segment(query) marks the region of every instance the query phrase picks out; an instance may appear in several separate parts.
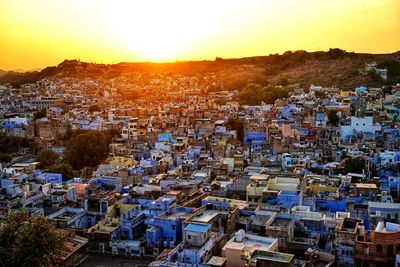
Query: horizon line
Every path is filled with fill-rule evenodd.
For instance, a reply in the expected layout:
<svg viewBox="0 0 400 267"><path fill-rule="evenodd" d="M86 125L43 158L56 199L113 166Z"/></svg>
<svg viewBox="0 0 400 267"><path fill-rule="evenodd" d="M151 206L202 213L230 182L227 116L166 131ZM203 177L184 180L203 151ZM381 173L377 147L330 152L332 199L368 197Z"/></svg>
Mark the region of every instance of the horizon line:
<svg viewBox="0 0 400 267"><path fill-rule="evenodd" d="M93 61L89 61L81 60L78 58L67 59L69 58L64 59L59 63L55 65L49 65L42 67L27 69L20 68L14 69L0 69L0 71L7 72L25 73L34 72L39 72L49 67L56 67L66 61L79 61L85 63L101 65L106 65L129 64L170 64L177 63L200 62L206 62L204 61L213 62L217 60L215 59L228 60L243 59L248 58L263 57L267 57L273 55L282 55L287 52L291 52L304 51L308 53L323 52L327 52L331 49L339 49L349 53L372 55L383 55L394 54L400 52L400 49L395 51L379 52L377 53L373 52L351 51L335 47L336 48L330 48L327 50L318 50L308 51L303 49L291 50L287 50L281 53L273 53L262 55L245 56L239 57L234 57L224 58L219 56L215 56L214 59L185 59L181 60L177 59L174 61L169 60L151 61L124 61L107 63L103 62L105 60Z"/></svg>

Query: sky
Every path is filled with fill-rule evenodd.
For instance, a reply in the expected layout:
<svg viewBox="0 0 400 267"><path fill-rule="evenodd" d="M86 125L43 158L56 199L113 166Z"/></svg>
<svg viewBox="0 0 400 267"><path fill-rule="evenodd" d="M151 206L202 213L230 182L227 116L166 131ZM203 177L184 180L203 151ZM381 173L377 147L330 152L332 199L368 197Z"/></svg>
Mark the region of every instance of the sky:
<svg viewBox="0 0 400 267"><path fill-rule="evenodd" d="M386 53L400 50L400 0L0 0L0 70L32 70L57 65L65 59L78 59L89 62L108 63L143 61L163 62L181 60L212 60L216 57L233 58L281 53L290 50L303 50L312 51L338 48L357 52Z"/></svg>

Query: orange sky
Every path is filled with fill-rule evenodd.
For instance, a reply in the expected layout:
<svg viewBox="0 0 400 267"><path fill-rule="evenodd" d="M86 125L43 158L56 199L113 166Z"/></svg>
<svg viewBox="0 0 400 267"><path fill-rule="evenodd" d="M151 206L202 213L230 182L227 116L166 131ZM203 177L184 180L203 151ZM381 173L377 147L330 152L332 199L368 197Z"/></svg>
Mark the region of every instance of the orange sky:
<svg viewBox="0 0 400 267"><path fill-rule="evenodd" d="M281 53L287 50L326 50L332 47L337 47L350 51L380 53L392 52L400 50L400 0L201 0L14 0L0 0L0 69L10 70L21 69L28 70L57 64L66 59L78 59L91 62L116 63L122 61L165 61L213 59L217 56L227 58Z"/></svg>

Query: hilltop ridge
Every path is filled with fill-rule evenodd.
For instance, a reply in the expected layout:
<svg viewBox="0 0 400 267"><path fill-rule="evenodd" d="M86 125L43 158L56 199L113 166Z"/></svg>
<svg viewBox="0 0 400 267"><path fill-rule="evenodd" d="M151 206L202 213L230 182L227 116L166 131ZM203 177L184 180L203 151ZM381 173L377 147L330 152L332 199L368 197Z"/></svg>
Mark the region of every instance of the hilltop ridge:
<svg viewBox="0 0 400 267"><path fill-rule="evenodd" d="M234 89L242 87L251 82L263 84L298 83L302 86L309 86L309 84L320 84L326 86L335 85L345 89L349 89L361 84L371 87L377 83L373 78L361 75L358 70L368 62L376 62L380 64L387 61L400 61L400 52L385 54L374 54L347 52L336 48L328 51L307 52L302 50L298 51L287 51L281 55L273 54L266 56L259 56L227 59L217 58L213 61L208 60L200 61L183 61L164 63L138 62L123 62L115 64L101 64L84 62L77 60L65 60L56 66L47 67L40 71L27 72L23 73L12 71L8 72L0 71L0 84L9 83L16 86L37 81L41 79L60 76L79 78L91 78L108 79L131 72L173 72L191 75L198 75L206 73L213 73L222 81L225 89Z"/></svg>

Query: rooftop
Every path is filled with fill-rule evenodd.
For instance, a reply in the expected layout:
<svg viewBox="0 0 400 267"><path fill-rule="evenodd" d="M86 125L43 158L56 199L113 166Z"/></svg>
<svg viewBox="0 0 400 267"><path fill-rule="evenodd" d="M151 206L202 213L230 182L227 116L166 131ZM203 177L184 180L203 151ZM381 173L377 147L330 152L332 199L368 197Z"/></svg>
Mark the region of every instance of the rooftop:
<svg viewBox="0 0 400 267"><path fill-rule="evenodd" d="M223 266L226 262L226 258L222 257L214 256L207 262L207 265L216 266Z"/></svg>
<svg viewBox="0 0 400 267"><path fill-rule="evenodd" d="M254 249L265 250L267 251L272 249L277 246L278 242L278 240L274 238L265 237L246 233L242 230L238 230L240 231L236 232L235 236L227 242L224 248L225 249L243 250L244 249Z"/></svg>
<svg viewBox="0 0 400 267"><path fill-rule="evenodd" d="M272 252L260 250L256 250L252 253L251 258L251 263L257 264L257 260L267 260L272 262L289 263L294 259L294 255L290 254L283 253L277 252Z"/></svg>
<svg viewBox="0 0 400 267"><path fill-rule="evenodd" d="M400 203L396 203L380 202L368 202L368 204L369 208L386 209L400 209Z"/></svg>
<svg viewBox="0 0 400 267"><path fill-rule="evenodd" d="M215 217L223 213L227 213L227 212L215 210L210 209L206 209L196 214L196 216L192 218L192 221L207 223L209 222Z"/></svg>
<svg viewBox="0 0 400 267"><path fill-rule="evenodd" d="M291 222L291 219L283 218L275 218L272 223L271 225L273 226L288 227Z"/></svg>
<svg viewBox="0 0 400 267"><path fill-rule="evenodd" d="M356 189L377 189L377 185L372 183L356 183L355 185Z"/></svg>
<svg viewBox="0 0 400 267"><path fill-rule="evenodd" d="M191 223L189 224L185 227L185 231L200 232L207 232L210 228L212 226L203 224L197 224Z"/></svg>

